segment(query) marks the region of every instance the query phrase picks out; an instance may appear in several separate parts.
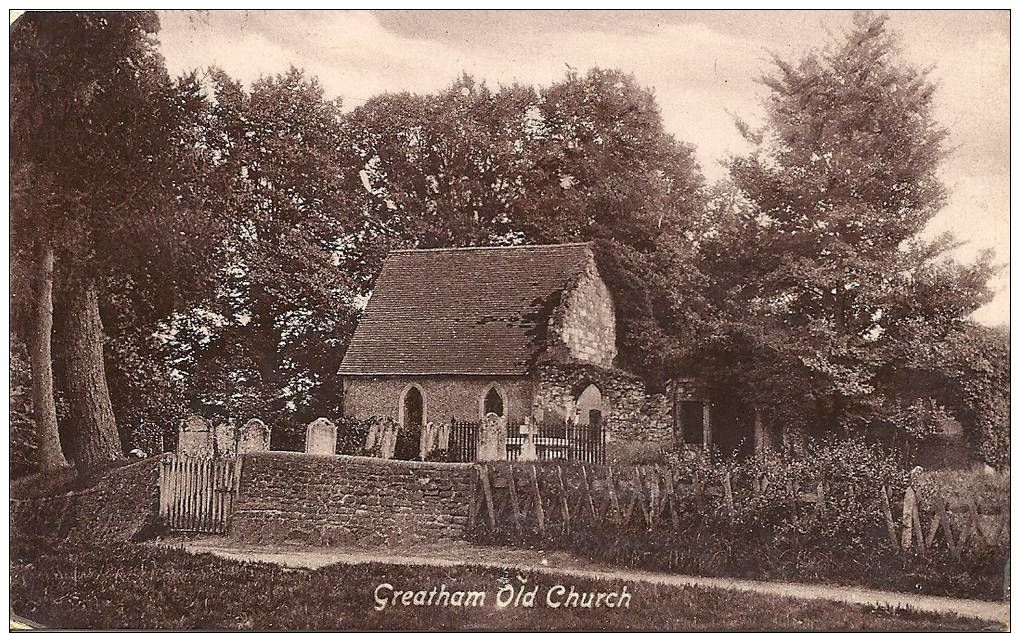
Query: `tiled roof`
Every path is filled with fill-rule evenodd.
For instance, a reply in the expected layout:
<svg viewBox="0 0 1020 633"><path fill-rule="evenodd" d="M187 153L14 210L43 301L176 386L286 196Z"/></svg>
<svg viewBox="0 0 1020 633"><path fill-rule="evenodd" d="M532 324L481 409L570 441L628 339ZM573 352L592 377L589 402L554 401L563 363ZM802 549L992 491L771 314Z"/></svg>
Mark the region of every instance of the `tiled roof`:
<svg viewBox="0 0 1020 633"><path fill-rule="evenodd" d="M343 375L403 375L526 374L533 356L544 349L547 323L563 292L578 275L592 252L588 243L537 246L473 248L392 251L384 263L364 315L355 333L338 372Z"/></svg>

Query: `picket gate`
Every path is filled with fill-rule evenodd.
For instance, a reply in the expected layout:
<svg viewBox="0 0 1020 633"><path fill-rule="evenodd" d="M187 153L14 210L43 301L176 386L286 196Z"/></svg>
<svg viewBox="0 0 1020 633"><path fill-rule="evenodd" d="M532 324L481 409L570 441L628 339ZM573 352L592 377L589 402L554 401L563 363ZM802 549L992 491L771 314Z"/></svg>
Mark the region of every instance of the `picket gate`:
<svg viewBox="0 0 1020 633"><path fill-rule="evenodd" d="M167 453L161 460L159 466L159 514L171 530L219 534L227 534L234 500L237 493L240 473L240 458L218 458L188 457Z"/></svg>

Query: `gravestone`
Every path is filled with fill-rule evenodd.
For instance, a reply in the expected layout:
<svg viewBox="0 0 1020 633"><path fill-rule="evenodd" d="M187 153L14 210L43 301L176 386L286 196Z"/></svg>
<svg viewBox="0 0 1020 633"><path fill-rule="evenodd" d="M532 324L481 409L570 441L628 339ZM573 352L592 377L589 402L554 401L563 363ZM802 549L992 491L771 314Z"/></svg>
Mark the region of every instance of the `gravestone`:
<svg viewBox="0 0 1020 633"><path fill-rule="evenodd" d="M537 425L531 422L530 418L526 418L525 423L521 427L520 431L524 438L518 459L520 461L535 461L538 459L537 454L537 448L535 439L538 434L538 429Z"/></svg>
<svg viewBox="0 0 1020 633"><path fill-rule="evenodd" d="M306 433L306 444L305 453L309 454L326 455L336 455L337 430L335 425L324 417L320 417L308 425Z"/></svg>
<svg viewBox="0 0 1020 633"><path fill-rule="evenodd" d="M271 430L265 423L256 418L252 418L240 428L237 449L238 454L245 454L255 452L270 451Z"/></svg>
<svg viewBox="0 0 1020 633"><path fill-rule="evenodd" d="M382 437L382 420L378 418L374 418L370 424L367 433L364 448L367 454L372 455L376 454L378 446Z"/></svg>
<svg viewBox="0 0 1020 633"><path fill-rule="evenodd" d="M433 450L437 436L437 428L435 422L429 421L423 425L420 446L420 459L424 460Z"/></svg>
<svg viewBox="0 0 1020 633"><path fill-rule="evenodd" d="M502 461L507 459L506 443L507 439L507 431L504 419L496 414L489 412L479 422L477 460L481 462L488 461Z"/></svg>
<svg viewBox="0 0 1020 633"><path fill-rule="evenodd" d="M228 422L219 425L215 427L214 432L215 454L219 457L232 457L237 454L238 434L236 426L232 423Z"/></svg>
<svg viewBox="0 0 1020 633"><path fill-rule="evenodd" d="M387 418L381 428L381 436L378 441L379 445L379 457L386 459L391 459L395 452L397 439L399 431L399 427L396 421L390 418Z"/></svg>
<svg viewBox="0 0 1020 633"><path fill-rule="evenodd" d="M440 450L449 450L449 441L451 429L451 422L443 422L438 425L436 444L436 448Z"/></svg>
<svg viewBox="0 0 1020 633"><path fill-rule="evenodd" d="M187 457L211 457L214 453L214 442L211 423L198 415L192 415L185 419L179 426L177 453Z"/></svg>

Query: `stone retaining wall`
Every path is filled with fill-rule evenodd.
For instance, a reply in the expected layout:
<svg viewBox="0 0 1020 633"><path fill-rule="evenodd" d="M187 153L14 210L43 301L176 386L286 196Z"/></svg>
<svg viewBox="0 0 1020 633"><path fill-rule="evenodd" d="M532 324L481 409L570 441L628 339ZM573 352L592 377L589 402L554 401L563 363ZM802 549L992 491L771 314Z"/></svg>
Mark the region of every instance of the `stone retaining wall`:
<svg viewBox="0 0 1020 633"><path fill-rule="evenodd" d="M66 537L80 536L103 541L128 541L146 527L154 524L158 513L158 456L105 472L90 488L45 498L11 499L11 526L28 532Z"/></svg>
<svg viewBox="0 0 1020 633"><path fill-rule="evenodd" d="M239 489L230 528L230 537L246 542L326 545L349 543L392 545L407 542L433 542L465 539L469 519L471 490L474 474L472 465L386 460L366 457L313 455L283 452L267 452L244 455Z"/></svg>

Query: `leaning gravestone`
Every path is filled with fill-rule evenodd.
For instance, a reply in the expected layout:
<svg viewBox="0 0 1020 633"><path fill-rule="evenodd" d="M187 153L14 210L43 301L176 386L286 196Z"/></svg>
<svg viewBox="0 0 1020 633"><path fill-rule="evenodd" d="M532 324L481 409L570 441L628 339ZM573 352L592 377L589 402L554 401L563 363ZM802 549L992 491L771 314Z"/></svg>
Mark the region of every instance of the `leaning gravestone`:
<svg viewBox="0 0 1020 633"><path fill-rule="evenodd" d="M214 453L214 444L211 423L198 415L192 415L183 421L179 427L177 453L187 457L211 457Z"/></svg>
<svg viewBox="0 0 1020 633"><path fill-rule="evenodd" d="M336 426L326 418L320 417L308 425L306 435L306 444L305 453L309 454L328 455L336 455L337 430Z"/></svg>
<svg viewBox="0 0 1020 633"><path fill-rule="evenodd" d="M238 454L245 454L255 452L270 451L271 430L266 424L257 418L252 418L240 428L237 447Z"/></svg>
<svg viewBox="0 0 1020 633"><path fill-rule="evenodd" d="M506 443L507 439L507 433L504 419L496 414L490 412L483 417L479 424L477 457L478 461L502 461L507 459Z"/></svg>
<svg viewBox="0 0 1020 633"><path fill-rule="evenodd" d="M217 457L232 457L236 455L237 451L237 428L233 423L229 422L215 426L214 430L214 434L215 453Z"/></svg>

